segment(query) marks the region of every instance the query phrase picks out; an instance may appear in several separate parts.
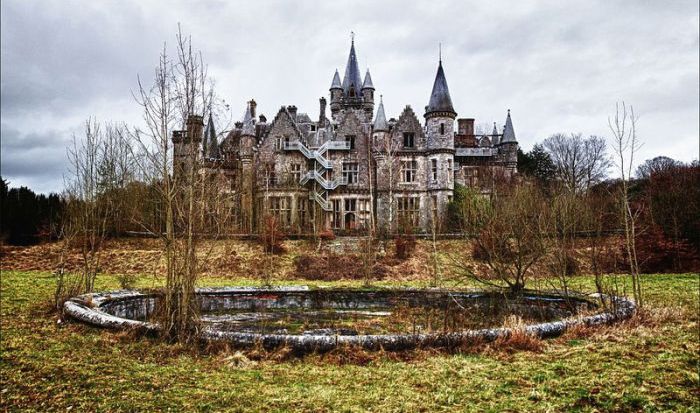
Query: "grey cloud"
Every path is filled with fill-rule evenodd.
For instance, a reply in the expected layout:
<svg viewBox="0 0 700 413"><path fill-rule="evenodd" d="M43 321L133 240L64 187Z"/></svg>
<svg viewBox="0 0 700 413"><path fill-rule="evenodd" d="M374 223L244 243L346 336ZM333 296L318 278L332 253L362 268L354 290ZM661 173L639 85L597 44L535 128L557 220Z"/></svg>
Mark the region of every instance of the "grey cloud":
<svg viewBox="0 0 700 413"><path fill-rule="evenodd" d="M460 116L476 118L477 123L503 122L507 108L512 109L518 138L525 149L550 134L561 131L607 134L607 118L618 100L627 100L641 113L640 132L649 138L641 156L655 156L671 149L667 140L655 138L674 130L684 129L673 141L672 152L687 161L697 156L700 97L698 79L698 1L525 1L497 4L457 1L412 2L400 1L275 1L255 2L210 0L198 2L34 2L11 0L2 2L2 86L3 150L19 160L34 155L50 158L54 169L65 159L65 149L48 141L42 151L45 130L68 131L99 108L105 118L139 123L138 109L126 110L137 73L149 80L164 41L172 44L178 21L202 51L221 95L230 103L233 113L242 115L246 99L256 98L260 112L272 117L282 104L296 104L300 110L316 115L319 97L327 95L334 69L343 71L349 45L349 30L355 30L358 57L363 70L369 66L378 94L383 94L388 117L396 117L408 103L420 114L428 99L437 64L437 44L442 41L444 65L452 97ZM23 143L4 142L8 128L22 131ZM57 123L36 125L38 119ZM22 171L17 160L11 170ZM109 115L110 103L116 109Z"/></svg>

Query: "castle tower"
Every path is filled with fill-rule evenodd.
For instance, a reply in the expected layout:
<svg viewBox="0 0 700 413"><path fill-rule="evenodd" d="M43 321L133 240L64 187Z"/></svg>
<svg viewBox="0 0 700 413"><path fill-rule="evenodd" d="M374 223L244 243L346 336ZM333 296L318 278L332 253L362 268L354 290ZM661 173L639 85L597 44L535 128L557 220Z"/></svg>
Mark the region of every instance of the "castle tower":
<svg viewBox="0 0 700 413"><path fill-rule="evenodd" d="M353 38L345 69L345 73L341 83L337 70L334 76L330 90L331 94L331 113L334 120L338 112L344 109L355 109L363 111L363 117L366 124L371 122L374 106L374 100L373 95L375 89L368 71L363 82L361 77Z"/></svg>
<svg viewBox="0 0 700 413"><path fill-rule="evenodd" d="M373 128L373 151L377 152L381 151L385 149L386 143L389 138L389 129L385 113L383 102L383 98L384 97L380 96L380 102L377 110L377 114L374 121Z"/></svg>
<svg viewBox="0 0 700 413"><path fill-rule="evenodd" d="M503 155L503 159L506 167L512 176L517 170L517 160L518 142L517 142L510 114L510 109L508 109L506 121L502 138L500 139L499 150Z"/></svg>
<svg viewBox="0 0 700 413"><path fill-rule="evenodd" d="M457 115L453 107L441 60L440 60L429 102L425 109L426 126L428 139L428 149L454 149L454 120Z"/></svg>
<svg viewBox="0 0 700 413"><path fill-rule="evenodd" d="M330 89L330 95L331 101L330 106L333 117L340 110L341 106L343 91L339 75L338 70L336 69L332 82Z"/></svg>
<svg viewBox="0 0 700 413"><path fill-rule="evenodd" d="M440 58L437 72L434 82L429 102L425 111L427 148L430 153L426 160L429 173L427 184L430 196L429 207L431 212L427 218L429 223L428 225L438 231L441 223L454 188L454 121L457 115L452 103L442 63Z"/></svg>
<svg viewBox="0 0 700 413"><path fill-rule="evenodd" d="M200 160L202 138L203 124L202 116L196 115L188 115L186 122L186 130L173 131L172 137L173 149L173 160L174 174L176 177L190 170L189 168L195 167Z"/></svg>

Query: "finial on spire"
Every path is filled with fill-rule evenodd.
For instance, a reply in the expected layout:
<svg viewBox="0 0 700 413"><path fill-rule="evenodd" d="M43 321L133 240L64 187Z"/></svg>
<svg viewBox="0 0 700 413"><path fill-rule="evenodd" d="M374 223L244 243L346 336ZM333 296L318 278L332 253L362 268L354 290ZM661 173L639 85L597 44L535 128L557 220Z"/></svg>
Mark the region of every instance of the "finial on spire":
<svg viewBox="0 0 700 413"><path fill-rule="evenodd" d="M441 57L441 42L439 42L439 60L440 64L442 60Z"/></svg>
<svg viewBox="0 0 700 413"><path fill-rule="evenodd" d="M351 31L351 43L354 43L354 39L355 35L354 31Z"/></svg>

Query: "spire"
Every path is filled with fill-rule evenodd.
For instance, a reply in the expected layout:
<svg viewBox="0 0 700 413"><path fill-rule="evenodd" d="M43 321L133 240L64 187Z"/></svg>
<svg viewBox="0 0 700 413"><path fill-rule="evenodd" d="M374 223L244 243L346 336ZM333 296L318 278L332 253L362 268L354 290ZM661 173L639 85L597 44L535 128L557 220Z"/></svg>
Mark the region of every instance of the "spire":
<svg viewBox="0 0 700 413"><path fill-rule="evenodd" d="M362 87L363 91L365 89L374 89L373 83L370 74L369 69L367 69L366 73Z"/></svg>
<svg viewBox="0 0 700 413"><path fill-rule="evenodd" d="M211 112L210 111L204 141L208 142L205 147L206 155L208 158L217 159L220 157L219 148L213 120Z"/></svg>
<svg viewBox="0 0 700 413"><path fill-rule="evenodd" d="M516 142L516 139L512 122L510 114L510 109L508 109L506 122L502 138L500 143L512 143Z"/></svg>
<svg viewBox="0 0 700 413"><path fill-rule="evenodd" d="M338 70L336 69L332 82L332 84L330 88L331 90L336 89L342 89L342 88L339 76Z"/></svg>
<svg viewBox="0 0 700 413"><path fill-rule="evenodd" d="M373 127L373 131L388 131L388 124L387 124L385 112L383 104L383 97L384 96L380 95L380 102L377 111L377 113Z"/></svg>
<svg viewBox="0 0 700 413"><path fill-rule="evenodd" d="M442 66L442 61L440 60L429 103L426 109L426 116L433 112L449 112L455 115L457 114L454 110L445 76L443 67Z"/></svg>
<svg viewBox="0 0 700 413"><path fill-rule="evenodd" d="M254 118L253 120L250 104L249 102L244 116L242 128L242 135L246 135L255 136Z"/></svg>
<svg viewBox="0 0 700 413"><path fill-rule="evenodd" d="M493 123L492 138L492 142L494 146L500 143L499 140L499 135L497 126L496 122Z"/></svg>
<svg viewBox="0 0 700 413"><path fill-rule="evenodd" d="M351 43L351 47L342 84L345 95L349 95L353 88L353 96L361 96L361 80L354 44L354 35Z"/></svg>

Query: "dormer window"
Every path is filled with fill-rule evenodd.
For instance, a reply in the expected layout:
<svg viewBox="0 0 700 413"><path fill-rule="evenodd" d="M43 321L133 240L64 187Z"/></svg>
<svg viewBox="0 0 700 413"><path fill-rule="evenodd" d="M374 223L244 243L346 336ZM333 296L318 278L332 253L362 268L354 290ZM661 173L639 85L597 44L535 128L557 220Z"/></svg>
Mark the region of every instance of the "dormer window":
<svg viewBox="0 0 700 413"><path fill-rule="evenodd" d="M316 125L312 125L314 124L310 125L310 131L315 132L316 130Z"/></svg>
<svg viewBox="0 0 700 413"><path fill-rule="evenodd" d="M414 133L410 132L404 132L403 135L403 144L404 148L414 148L415 144L414 140L415 136Z"/></svg>

